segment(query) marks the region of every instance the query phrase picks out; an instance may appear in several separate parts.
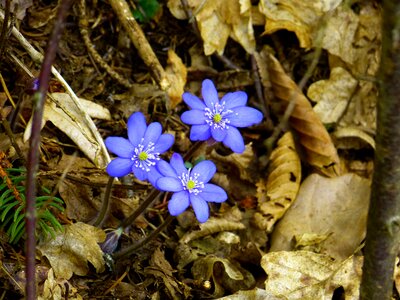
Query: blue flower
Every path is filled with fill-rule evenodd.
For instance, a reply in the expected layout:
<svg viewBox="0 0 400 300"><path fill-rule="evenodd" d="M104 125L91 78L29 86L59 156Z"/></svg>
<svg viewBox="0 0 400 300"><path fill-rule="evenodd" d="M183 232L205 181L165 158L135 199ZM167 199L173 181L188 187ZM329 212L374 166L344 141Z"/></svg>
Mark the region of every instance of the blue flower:
<svg viewBox="0 0 400 300"><path fill-rule="evenodd" d="M250 107L246 107L247 99L247 94L242 91L228 93L219 100L217 91L212 81L207 79L202 82L202 93L203 101L197 97L189 93L183 93L183 101L192 109L181 114L181 120L188 125L192 125L190 133L190 138L193 142L198 140L203 141L212 138L230 148L235 152L242 153L245 148L243 139L237 127L247 127L261 122L263 118L262 113L256 109Z"/></svg>
<svg viewBox="0 0 400 300"><path fill-rule="evenodd" d="M160 172L163 176L157 180L156 187L163 191L174 192L168 204L168 208L171 215L176 216L185 211L191 203L197 218L201 223L206 222L209 217L209 211L208 202L215 202L219 203L224 202L227 198L226 192L220 187L216 185L208 183L214 175L216 171L216 167L213 162L206 160L200 162L191 169L186 168L181 155L174 153L171 158L170 163L164 161L160 161L157 167Z"/></svg>
<svg viewBox="0 0 400 300"><path fill-rule="evenodd" d="M174 137L170 134L162 134L162 127L160 123L156 122L150 123L147 127L144 115L140 112L136 112L130 116L127 123L128 135L128 139L120 137L109 137L105 140L105 144L109 150L118 156L108 164L106 170L109 175L113 177L121 177L133 172L136 177L140 180L147 180L155 186L156 180L162 176L157 170L156 165L160 160L160 154L168 150L174 144Z"/></svg>

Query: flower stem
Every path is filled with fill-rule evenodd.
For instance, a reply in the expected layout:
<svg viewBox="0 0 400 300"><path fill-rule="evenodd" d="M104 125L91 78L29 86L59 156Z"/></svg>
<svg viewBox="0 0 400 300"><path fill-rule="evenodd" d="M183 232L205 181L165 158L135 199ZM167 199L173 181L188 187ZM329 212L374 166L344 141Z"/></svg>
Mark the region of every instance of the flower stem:
<svg viewBox="0 0 400 300"><path fill-rule="evenodd" d="M28 155L27 164L26 202L26 231L27 235L26 246L26 300L32 300L36 299L36 286L35 265L36 243L35 233L36 221L35 196L36 192L36 174L38 169L39 159L39 152L40 136L45 100L50 78L51 67L55 58L62 31L65 26L65 20L68 10L72 3L72 0L64 0L60 2L53 30L51 34L43 61L39 77L39 88L33 97L33 110L32 131L30 141L30 147Z"/></svg>
<svg viewBox="0 0 400 300"><path fill-rule="evenodd" d="M99 213L93 223L93 226L100 227L106 219L110 208L111 200L110 202L112 188L114 180L114 178L110 177L107 184L101 208Z"/></svg>
<svg viewBox="0 0 400 300"><path fill-rule="evenodd" d="M158 235L161 232L171 223L175 216L169 215L168 216L160 226L159 226L146 237L141 240L133 245L129 246L113 255L113 259L120 259L124 257L126 257L133 253L134 251L143 246Z"/></svg>

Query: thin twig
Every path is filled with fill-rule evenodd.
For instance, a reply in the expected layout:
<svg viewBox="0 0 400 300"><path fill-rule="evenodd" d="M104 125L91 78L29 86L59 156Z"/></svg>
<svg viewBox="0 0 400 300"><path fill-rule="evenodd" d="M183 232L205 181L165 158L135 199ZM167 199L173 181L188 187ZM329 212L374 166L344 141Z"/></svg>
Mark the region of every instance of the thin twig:
<svg viewBox="0 0 400 300"><path fill-rule="evenodd" d="M96 142L99 147L97 150L98 156L97 155L98 160L94 162L98 167L103 167L110 161L110 157L107 150L103 140L93 121L82 106L79 99L75 93L69 85L57 70L53 67L50 68L52 73L65 89L72 99L77 110L81 116L85 123L89 128L92 135ZM43 55L33 48L33 47L18 30L17 28L13 26L11 31L13 35L27 52L34 61L38 63L42 63L43 59ZM0 19L4 19L4 13L0 8Z"/></svg>
<svg viewBox="0 0 400 300"><path fill-rule="evenodd" d="M140 26L136 21L133 16L128 4L125 0L110 0L109 2L117 16L123 27L127 33L131 41L137 50L140 56L148 67L153 77L162 90L165 91L170 87L170 83L163 68L160 63L152 48L146 38Z"/></svg>
<svg viewBox="0 0 400 300"><path fill-rule="evenodd" d="M0 61L2 60L3 54L5 48L6 40L6 36L8 29L9 23L11 1L10 0L6 0L5 3L5 7L4 18L3 22L2 27L0 38Z"/></svg>
<svg viewBox="0 0 400 300"><path fill-rule="evenodd" d="M161 232L173 221L174 217L175 216L169 215L168 216L160 226L159 226L146 237L135 244L129 246L118 252L113 255L113 259L121 259L121 258L129 256L131 254L136 250L144 245L148 242L153 239Z"/></svg>
<svg viewBox="0 0 400 300"><path fill-rule="evenodd" d="M43 115L45 99L48 89L52 65L54 61L62 32L65 26L65 20L68 10L72 3L72 0L64 0L60 2L54 27L50 37L45 55L39 76L39 88L33 97L33 112L32 131L30 141L30 149L28 154L27 167L26 200L26 230L27 234L26 247L26 299L31 300L36 299L36 286L35 265L36 243L35 233L36 221L35 195L36 193L36 174L38 169L39 159L39 150L41 126Z"/></svg>
<svg viewBox="0 0 400 300"><path fill-rule="evenodd" d="M96 50L90 39L88 28L88 22L86 14L86 6L85 4L86 0L80 0L79 4L80 18L79 24L80 32L83 38L86 47L89 53L92 57L95 62L102 68L115 80L120 84L127 88L132 88L133 84L128 80L124 78L110 67Z"/></svg>

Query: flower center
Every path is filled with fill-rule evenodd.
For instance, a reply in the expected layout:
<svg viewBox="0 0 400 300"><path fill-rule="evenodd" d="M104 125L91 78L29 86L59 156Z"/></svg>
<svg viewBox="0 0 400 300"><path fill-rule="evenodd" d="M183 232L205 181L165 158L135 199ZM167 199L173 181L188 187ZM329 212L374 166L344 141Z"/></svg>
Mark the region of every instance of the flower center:
<svg viewBox="0 0 400 300"><path fill-rule="evenodd" d="M160 153L155 152L154 142L150 142L146 145L143 144L144 139L142 137L141 143L137 145L138 146L134 149L134 153L131 159L134 163L134 166L143 170L147 172L149 172L151 166L155 166L157 160L161 160L160 159L159 157Z"/></svg>
<svg viewBox="0 0 400 300"><path fill-rule="evenodd" d="M218 123L222 120L222 116L221 115L217 113L217 115L216 113L213 117L213 121L216 123Z"/></svg>
<svg viewBox="0 0 400 300"><path fill-rule="evenodd" d="M193 180L189 180L186 184L187 189L191 190L191 189L195 188L196 184Z"/></svg>
<svg viewBox="0 0 400 300"><path fill-rule="evenodd" d="M204 187L204 183L198 180L198 177L201 175L197 173L192 174L190 173L191 169L190 169L186 172L182 173L182 175L177 177L181 180L181 182L184 190L188 191L189 193L193 193L196 195L202 192L202 190Z"/></svg>
<svg viewBox="0 0 400 300"><path fill-rule="evenodd" d="M229 128L228 124L230 123L230 119L226 116L234 111L230 110L226 110L225 107L226 102L221 102L223 103L216 103L212 109L208 107L204 108L205 112L206 122L209 126L214 128L215 129L227 129Z"/></svg>
<svg viewBox="0 0 400 300"><path fill-rule="evenodd" d="M148 158L148 154L146 152L142 151L143 152L140 152L138 156L139 160L143 161L147 159Z"/></svg>

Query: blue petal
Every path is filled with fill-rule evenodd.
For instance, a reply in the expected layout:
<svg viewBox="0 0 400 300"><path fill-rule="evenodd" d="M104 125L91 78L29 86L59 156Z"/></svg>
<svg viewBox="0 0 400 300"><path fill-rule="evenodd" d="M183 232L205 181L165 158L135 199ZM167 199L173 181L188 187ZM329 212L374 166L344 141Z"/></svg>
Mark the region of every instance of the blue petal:
<svg viewBox="0 0 400 300"><path fill-rule="evenodd" d="M172 216L176 216L180 214L186 210L189 206L190 202L189 200L189 196L187 191L182 191L173 194L169 202L168 203L168 209L170 213Z"/></svg>
<svg viewBox="0 0 400 300"><path fill-rule="evenodd" d="M207 203L203 198L198 195L190 194L190 201L196 216L196 217L200 223L203 223L207 221L209 217L209 208Z"/></svg>
<svg viewBox="0 0 400 300"><path fill-rule="evenodd" d="M132 167L133 163L131 159L121 158L115 158L115 159L111 161L108 165L106 169L107 173L112 177L120 177L124 176L128 174L132 171Z"/></svg>
<svg viewBox="0 0 400 300"><path fill-rule="evenodd" d="M184 93L182 96L185 103L192 109L205 110L203 109L207 107L206 106L202 100L201 100L197 97L196 96L189 93Z"/></svg>
<svg viewBox="0 0 400 300"><path fill-rule="evenodd" d="M208 140L211 136L210 126L207 124L205 125L194 125L191 127L190 136L190 140L195 141L199 140L201 141Z"/></svg>
<svg viewBox="0 0 400 300"><path fill-rule="evenodd" d="M127 124L129 141L135 146L137 146L141 141L143 137L147 127L146 122L144 115L140 112L134 112L129 118Z"/></svg>
<svg viewBox="0 0 400 300"><path fill-rule="evenodd" d="M232 126L231 125L227 131L227 134L224 140L223 139L223 144L229 148L233 151L237 153L242 153L245 149L245 147L243 139L238 129Z"/></svg>
<svg viewBox="0 0 400 300"><path fill-rule="evenodd" d="M162 132L162 128L161 124L157 122L152 122L154 123L150 123L145 132L144 137L143 145L147 145L146 146L151 142L155 144L160 137Z"/></svg>
<svg viewBox="0 0 400 300"><path fill-rule="evenodd" d="M153 166L151 166L150 169L150 171L148 171L148 180L154 187L158 187L156 185L157 180L161 178L162 176L158 170Z"/></svg>
<svg viewBox="0 0 400 300"><path fill-rule="evenodd" d="M178 178L174 177L162 177L157 180L156 185L157 188L163 191L174 192L178 192L183 190L183 187L181 182Z"/></svg>
<svg viewBox="0 0 400 300"><path fill-rule="evenodd" d="M205 184L205 185L200 196L204 199L209 202L215 202L220 203L226 201L228 197L226 192L225 191L225 190L218 186L213 184Z"/></svg>
<svg viewBox="0 0 400 300"><path fill-rule="evenodd" d="M170 164L163 160L160 160L157 164L157 168L162 175L168 177L177 177L176 171L172 168Z"/></svg>
<svg viewBox="0 0 400 300"><path fill-rule="evenodd" d="M157 141L156 145L155 146L154 152L159 153L161 153L160 154L165 152L173 145L174 141L174 136L170 134L162 134Z"/></svg>
<svg viewBox="0 0 400 300"><path fill-rule="evenodd" d="M225 138L227 133L227 129L223 129L218 127L216 128L212 127L210 127L212 136L216 141L221 142Z"/></svg>
<svg viewBox="0 0 400 300"><path fill-rule="evenodd" d="M148 172L139 167L132 166L132 171L137 179L144 181L148 179Z"/></svg>
<svg viewBox="0 0 400 300"><path fill-rule="evenodd" d="M230 121L230 125L237 127L247 127L261 122L263 118L263 116L261 112L256 109L249 107L239 107L232 109L232 113L226 116Z"/></svg>
<svg viewBox="0 0 400 300"><path fill-rule="evenodd" d="M181 115L181 119L183 123L191 125L199 125L206 124L206 121L205 112L200 110L194 109L192 109L194 110L186 111Z"/></svg>
<svg viewBox="0 0 400 300"><path fill-rule="evenodd" d="M109 151L115 154L120 157L125 158L130 158L133 156L135 147L130 143L130 141L124 138L120 137L109 137L105 140L105 144Z"/></svg>
<svg viewBox="0 0 400 300"><path fill-rule="evenodd" d="M212 81L208 79L205 79L202 84L202 96L205 103L209 108L214 108L215 104L219 103L218 94L218 93Z"/></svg>
<svg viewBox="0 0 400 300"><path fill-rule="evenodd" d="M177 153L174 153L171 158L170 161L171 166L173 167L176 172L177 175L180 176L184 173L187 173L188 171L184 164L184 163L183 159L181 155Z"/></svg>
<svg viewBox="0 0 400 300"><path fill-rule="evenodd" d="M194 166L191 172L191 174L199 174L198 180L201 182L205 183L209 181L214 175L216 171L216 167L214 163L213 162L208 160L205 160L200 162Z"/></svg>
<svg viewBox="0 0 400 300"><path fill-rule="evenodd" d="M220 101L221 103L224 102L225 102L225 109L231 109L236 107L245 106L247 102L247 95L245 92L241 91L237 91L237 92L228 93L224 95Z"/></svg>

